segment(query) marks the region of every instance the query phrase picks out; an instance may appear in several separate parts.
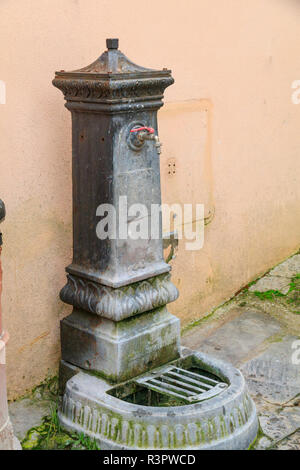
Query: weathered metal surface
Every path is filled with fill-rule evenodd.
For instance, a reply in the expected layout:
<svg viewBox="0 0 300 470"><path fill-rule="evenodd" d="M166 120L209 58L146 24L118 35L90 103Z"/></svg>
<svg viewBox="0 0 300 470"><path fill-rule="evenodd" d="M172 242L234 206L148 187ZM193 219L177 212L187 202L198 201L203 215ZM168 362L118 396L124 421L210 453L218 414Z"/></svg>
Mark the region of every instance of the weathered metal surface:
<svg viewBox="0 0 300 470"><path fill-rule="evenodd" d="M220 377L229 384L221 393L203 402L179 406L147 406L122 400L114 395L110 384L98 378L79 372L68 381L63 401L63 405L59 415L62 425L73 432L84 433L97 441L102 449L163 449L167 450L176 449L223 449L230 450L247 449L254 440L258 429L258 422L254 404L248 393L244 379L240 372L232 366L203 354L190 351L183 351L187 356L174 363L182 367L186 359L192 359L195 363ZM130 381L123 386L130 388Z"/></svg>
<svg viewBox="0 0 300 470"><path fill-rule="evenodd" d="M79 310L74 309L73 313L61 322L61 338L62 358L68 362L89 371L94 371L114 383L118 383L140 374L152 367L157 367L177 357L180 344L180 324L179 319L169 313L166 308L162 307L127 319L119 322L112 321L92 314L83 313Z"/></svg>
<svg viewBox="0 0 300 470"><path fill-rule="evenodd" d="M194 372L175 365L162 367L158 372L153 371L138 378L135 382L140 385L142 385L148 389L167 396L178 398L187 403L199 402L220 394L228 385L216 376L213 379L211 376L205 375L205 371L200 371Z"/></svg>
<svg viewBox="0 0 300 470"><path fill-rule="evenodd" d="M68 281L65 287L61 291L60 296L63 301L76 307L105 318L117 321L160 307L174 301L178 298L178 290L171 281L169 272L146 280L118 288L113 288L75 276L67 275Z"/></svg>
<svg viewBox="0 0 300 470"><path fill-rule="evenodd" d="M91 65L72 72L58 71L52 83L63 92L66 100L66 106L72 113L73 185L73 262L66 268L69 280L60 293L61 300L74 306L74 313L61 323L62 359L74 365L101 373L113 381L126 379L179 356L179 321L167 312L161 313L165 305L177 299L179 293L169 278L170 267L163 259L161 214L158 219L157 236L151 234L151 208L153 203L159 207L161 203L159 154L160 144L157 133L157 111L163 104L162 99L165 88L174 82L170 71L166 69L158 71L139 66L130 61L118 48L118 39L107 39L108 49ZM115 208L117 223L115 237L99 238L96 230L100 217L96 215L99 204L109 204ZM128 209L134 204L143 204L148 210L148 236L136 239L128 236L129 224L139 216L128 216ZM121 220L124 221L125 233L120 233ZM138 315L136 322L129 320Z"/></svg>
<svg viewBox="0 0 300 470"><path fill-rule="evenodd" d="M124 215L125 209L119 205L120 197L127 197L127 206L137 203L144 204L151 215L151 204L161 204L159 156L155 142L145 141L139 149L134 150L127 144L131 129L135 127L152 127L157 135L157 110L162 106L163 90L174 82L169 70L156 71L135 65L114 47L105 51L92 65L73 72L57 72L53 84L63 91L67 102L66 106L72 113L73 177L73 262L66 270L73 275L116 288L170 271L169 265L164 262L162 249L161 230L159 239L154 239L150 236L146 239L123 239L119 234L115 240L110 239L100 240L96 233L96 225L100 219L96 217L97 207L101 204L112 204L116 209L117 221ZM149 214L149 228L152 221ZM108 40L109 47L113 41Z"/></svg>

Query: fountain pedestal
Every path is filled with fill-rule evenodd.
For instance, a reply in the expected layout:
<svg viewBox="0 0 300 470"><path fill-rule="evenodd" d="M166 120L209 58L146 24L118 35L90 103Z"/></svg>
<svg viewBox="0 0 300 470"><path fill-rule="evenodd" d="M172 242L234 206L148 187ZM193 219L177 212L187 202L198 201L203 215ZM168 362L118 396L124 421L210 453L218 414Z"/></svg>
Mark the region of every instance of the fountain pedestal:
<svg viewBox="0 0 300 470"><path fill-rule="evenodd" d="M117 39L107 39L107 50L91 65L72 72L58 71L52 83L64 93L67 108L72 112L73 232L73 261L66 269L68 280L60 295L62 300L74 306L73 313L61 322L62 360L60 370L60 386L64 397L60 417L63 426L94 436L103 448L170 448L181 446L206 447L209 439L218 440L214 433L220 434L218 445L238 428L243 428L243 440L234 443L241 448L252 439L257 424L252 402L248 396L243 380L236 381L237 390L230 382L236 372L205 365L196 353L190 353L191 359L184 363L180 343L180 321L168 312L166 305L178 298L178 292L170 279L170 267L163 258L159 153L160 145L157 129L157 112L162 105L164 90L174 82L169 69L158 71L141 67L133 63L119 51ZM244 420L235 418L234 431L228 431L230 422L210 423L209 412L205 413L208 428L202 432L197 424L203 415L199 403L189 404L185 397L201 401L198 395L204 391L215 409L221 410L235 389L236 394L231 409L244 410ZM162 396L170 396L179 402L181 413L167 407L151 406ZM183 440L171 436L173 427L181 421L185 433L195 431L198 436ZM147 397L148 403L129 405L132 396ZM195 417L195 427L186 428L192 412ZM149 380L142 375L150 371L155 375ZM223 404L215 397L217 391ZM174 374L171 385L169 373ZM171 364L174 369L163 369ZM165 384L161 393L161 381Z"/></svg>

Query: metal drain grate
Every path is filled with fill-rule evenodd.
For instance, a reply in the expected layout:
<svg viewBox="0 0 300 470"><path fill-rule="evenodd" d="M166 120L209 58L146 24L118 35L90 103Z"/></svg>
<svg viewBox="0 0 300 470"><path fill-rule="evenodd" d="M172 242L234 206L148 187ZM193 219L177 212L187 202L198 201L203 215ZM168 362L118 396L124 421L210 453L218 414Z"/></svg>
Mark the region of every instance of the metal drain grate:
<svg viewBox="0 0 300 470"><path fill-rule="evenodd" d="M198 373L177 367L171 366L155 372L154 371L140 378L135 380L136 383L145 387L152 391L191 403L206 400L220 393L226 389L229 386L216 377L215 379L206 376L204 371Z"/></svg>

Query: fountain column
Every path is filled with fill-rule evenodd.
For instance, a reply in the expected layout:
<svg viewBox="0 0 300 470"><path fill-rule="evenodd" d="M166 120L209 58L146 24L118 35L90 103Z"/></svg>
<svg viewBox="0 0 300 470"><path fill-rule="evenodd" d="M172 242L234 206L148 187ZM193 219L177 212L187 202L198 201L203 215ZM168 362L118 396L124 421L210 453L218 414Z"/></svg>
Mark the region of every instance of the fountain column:
<svg viewBox="0 0 300 470"><path fill-rule="evenodd" d="M118 48L118 39L108 39L106 51L91 65L72 72L58 71L52 83L64 93L67 108L72 113L73 205L73 261L67 268L67 283L60 293L61 299L74 307L71 315L61 322L61 341L62 353L61 376L69 377L73 366L96 373L112 382L119 382L135 376L147 370L179 357L180 345L179 320L167 311L166 304L177 299L178 291L170 280L170 267L163 259L161 216L160 212L152 214L151 209L161 205L159 152L160 144L157 133L157 111L162 106L163 91L174 82L169 69L158 71L138 66L129 60ZM107 221L107 233L102 234ZM140 228L142 236L137 233Z"/></svg>

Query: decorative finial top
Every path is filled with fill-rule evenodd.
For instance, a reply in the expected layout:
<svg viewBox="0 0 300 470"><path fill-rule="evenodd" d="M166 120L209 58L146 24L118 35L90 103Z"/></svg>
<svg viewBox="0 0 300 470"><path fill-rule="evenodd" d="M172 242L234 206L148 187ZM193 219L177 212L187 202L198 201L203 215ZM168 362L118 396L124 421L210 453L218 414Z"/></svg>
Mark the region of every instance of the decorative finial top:
<svg viewBox="0 0 300 470"><path fill-rule="evenodd" d="M119 43L119 39L115 38L106 38L107 50L91 64L82 68L68 72L63 70L56 73L53 81L53 85L62 90L68 102L73 101L78 102L78 106L83 106L82 103L87 102L101 103L101 106L107 105L110 108L120 102L124 108L126 100L130 105L130 109L132 109L132 102L142 102L145 108L147 99L156 104L152 105L158 107L162 105L162 99L164 90L174 82L170 70L166 69L160 70L154 70L137 65L130 60L118 49Z"/></svg>
<svg viewBox="0 0 300 470"><path fill-rule="evenodd" d="M119 43L119 39L117 38L109 38L107 39L106 40L106 45L108 50L114 49L118 49Z"/></svg>

